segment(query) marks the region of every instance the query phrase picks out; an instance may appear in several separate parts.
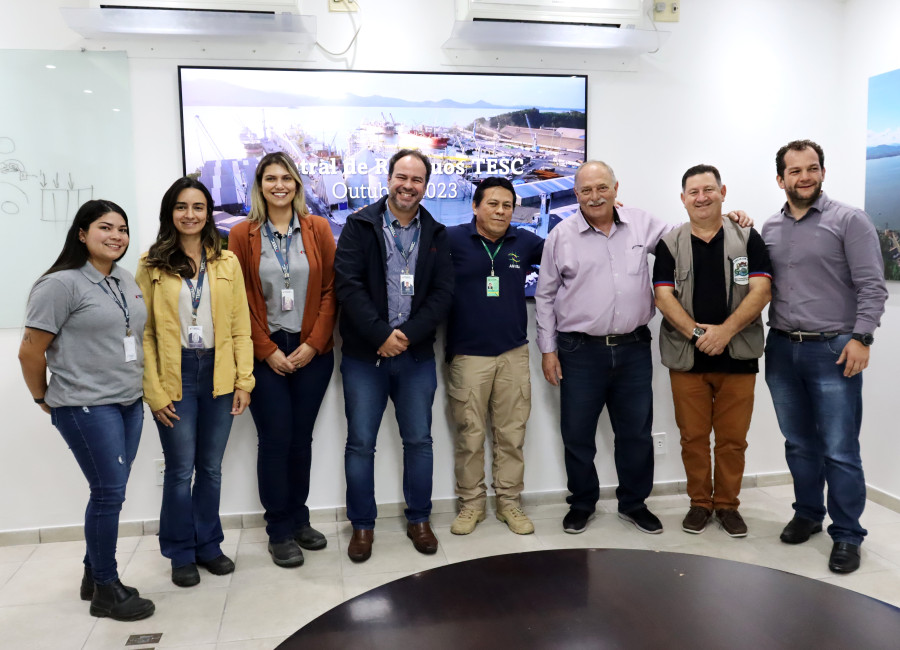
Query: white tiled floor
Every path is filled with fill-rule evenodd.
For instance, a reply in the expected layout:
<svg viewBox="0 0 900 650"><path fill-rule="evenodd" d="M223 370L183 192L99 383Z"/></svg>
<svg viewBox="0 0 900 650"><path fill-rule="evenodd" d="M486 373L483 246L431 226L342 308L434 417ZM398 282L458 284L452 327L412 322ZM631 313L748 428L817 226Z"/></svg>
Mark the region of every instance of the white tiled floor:
<svg viewBox="0 0 900 650"><path fill-rule="evenodd" d="M118 548L119 569L125 583L134 586L157 604L155 616L132 624L89 617L87 603L78 600L83 542L68 542L0 548L0 644L5 649L123 649L129 634L163 633L159 648L251 650L269 650L307 622L340 603L387 582L437 566L495 554L561 548L586 547L636 548L706 555L762 565L829 582L900 606L900 514L869 501L862 521L870 533L863 547L863 565L857 573L845 577L830 573L826 565L831 542L824 532L802 546L783 545L777 536L791 516L792 486L777 486L744 490L741 510L751 531L747 539L731 539L715 525L699 536L684 534L679 527L689 503L684 495L651 497L647 504L662 520L666 530L662 535L646 535L616 518L614 501L600 502L597 516L583 535L568 535L562 531L561 520L568 508L563 504L524 507L537 526L534 535L516 536L491 515L469 536L450 535L451 514L436 514L432 522L441 545L435 556L417 554L406 537L401 518L379 519L371 560L355 565L345 555L351 531L347 523L316 524L329 538L326 550L305 553L306 563L299 569L280 569L270 562L264 529L228 530L222 549L237 561L234 575L216 577L202 570L200 586L180 590L169 581L169 562L160 556L155 536L121 539Z"/></svg>

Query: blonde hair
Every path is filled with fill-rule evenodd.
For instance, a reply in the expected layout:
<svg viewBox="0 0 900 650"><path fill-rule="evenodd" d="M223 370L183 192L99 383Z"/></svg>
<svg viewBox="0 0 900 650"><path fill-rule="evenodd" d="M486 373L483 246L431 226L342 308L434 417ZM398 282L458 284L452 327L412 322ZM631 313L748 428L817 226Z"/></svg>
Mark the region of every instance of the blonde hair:
<svg viewBox="0 0 900 650"><path fill-rule="evenodd" d="M268 218L268 207L261 189L261 183L262 177L267 167L276 164L285 168L294 180L296 185L295 196L292 203L294 211L301 219L309 214L305 199L303 183L295 163L286 153L280 151L267 154L260 160L254 175L254 181L251 191L251 208L246 220L261 226Z"/></svg>

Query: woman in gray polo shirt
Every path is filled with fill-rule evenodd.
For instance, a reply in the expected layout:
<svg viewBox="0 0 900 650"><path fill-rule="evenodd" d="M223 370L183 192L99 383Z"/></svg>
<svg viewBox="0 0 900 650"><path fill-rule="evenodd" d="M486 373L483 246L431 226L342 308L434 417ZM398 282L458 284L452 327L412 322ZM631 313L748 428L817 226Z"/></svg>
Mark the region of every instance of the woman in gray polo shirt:
<svg viewBox="0 0 900 650"><path fill-rule="evenodd" d="M36 403L51 416L51 420L72 451L91 489L85 516L85 537L87 550L80 598L91 601L90 614L96 616L128 621L146 618L154 612L154 604L120 582L115 557L119 516L132 463L137 451L143 422L142 385L143 364L142 337L147 314L142 294L132 275L116 263L127 251L129 240L127 217L122 209L111 201L91 200L79 208L57 261L35 282L28 300L24 336L18 353L25 381Z"/></svg>

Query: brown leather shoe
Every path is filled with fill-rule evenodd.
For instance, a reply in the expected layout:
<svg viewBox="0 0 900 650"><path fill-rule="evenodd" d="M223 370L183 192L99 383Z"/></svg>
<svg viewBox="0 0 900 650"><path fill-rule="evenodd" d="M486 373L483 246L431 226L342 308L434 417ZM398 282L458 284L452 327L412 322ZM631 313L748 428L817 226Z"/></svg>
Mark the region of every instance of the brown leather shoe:
<svg viewBox="0 0 900 650"><path fill-rule="evenodd" d="M369 559L371 555L374 536L374 531L371 529L353 529L353 533L348 548L348 557L354 562L363 562Z"/></svg>
<svg viewBox="0 0 900 650"><path fill-rule="evenodd" d="M411 539L416 550L424 554L435 554L438 547L438 542L431 529L429 522L414 523L409 523L407 529L407 536Z"/></svg>

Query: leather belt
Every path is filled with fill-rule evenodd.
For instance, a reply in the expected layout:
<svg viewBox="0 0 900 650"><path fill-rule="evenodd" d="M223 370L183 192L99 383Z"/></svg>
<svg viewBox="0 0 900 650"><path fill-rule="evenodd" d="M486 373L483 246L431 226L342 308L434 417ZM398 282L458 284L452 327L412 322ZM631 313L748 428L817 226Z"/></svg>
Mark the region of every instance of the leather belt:
<svg viewBox="0 0 900 650"><path fill-rule="evenodd" d="M648 326L644 325L627 334L622 334L595 336L579 332L569 332L564 334L582 337L584 340L602 344L609 347L613 347L618 345L635 343L640 342L648 342L653 340Z"/></svg>
<svg viewBox="0 0 900 650"><path fill-rule="evenodd" d="M787 338L793 342L817 341L818 342L830 340L839 336L842 332L810 332L798 330L794 331L786 331L772 328L772 331L781 336Z"/></svg>

